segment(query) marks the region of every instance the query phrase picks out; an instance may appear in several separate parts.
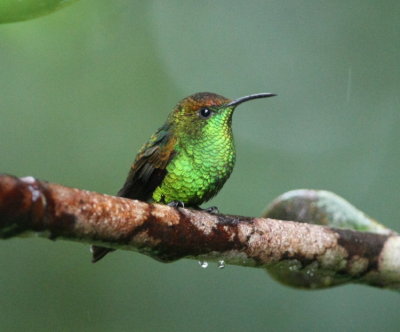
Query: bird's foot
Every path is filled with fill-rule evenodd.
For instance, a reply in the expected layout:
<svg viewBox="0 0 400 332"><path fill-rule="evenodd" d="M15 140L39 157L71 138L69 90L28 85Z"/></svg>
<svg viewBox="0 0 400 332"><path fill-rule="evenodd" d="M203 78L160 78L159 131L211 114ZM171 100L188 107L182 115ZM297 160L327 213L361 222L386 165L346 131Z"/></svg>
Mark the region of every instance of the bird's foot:
<svg viewBox="0 0 400 332"><path fill-rule="evenodd" d="M204 209L198 206L190 206L193 208L197 210L203 211L212 214L219 214L219 210L218 207L214 206L209 207ZM171 207L178 208L185 208L185 203L181 201L172 201L167 204L167 205Z"/></svg>
<svg viewBox="0 0 400 332"><path fill-rule="evenodd" d="M173 202L169 202L167 205L171 207L178 208L180 207L183 208L185 207L184 202L180 201L171 201Z"/></svg>
<svg viewBox="0 0 400 332"><path fill-rule="evenodd" d="M204 209L200 209L208 213L213 214L219 214L219 211L218 207L214 206L209 207Z"/></svg>

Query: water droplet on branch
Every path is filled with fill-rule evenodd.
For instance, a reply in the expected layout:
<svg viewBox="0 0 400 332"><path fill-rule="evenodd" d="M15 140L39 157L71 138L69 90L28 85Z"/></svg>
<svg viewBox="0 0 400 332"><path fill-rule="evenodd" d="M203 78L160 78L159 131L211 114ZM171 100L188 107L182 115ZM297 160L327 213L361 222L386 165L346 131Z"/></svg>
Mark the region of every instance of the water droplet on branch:
<svg viewBox="0 0 400 332"><path fill-rule="evenodd" d="M198 262L201 267L203 268L207 268L208 266L208 262L206 261L200 261Z"/></svg>

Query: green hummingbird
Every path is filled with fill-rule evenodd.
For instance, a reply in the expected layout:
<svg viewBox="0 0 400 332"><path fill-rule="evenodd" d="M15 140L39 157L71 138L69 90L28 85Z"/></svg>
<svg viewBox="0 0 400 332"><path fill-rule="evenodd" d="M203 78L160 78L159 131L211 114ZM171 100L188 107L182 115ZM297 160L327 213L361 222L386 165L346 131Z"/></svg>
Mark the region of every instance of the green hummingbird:
<svg viewBox="0 0 400 332"><path fill-rule="evenodd" d="M197 208L217 194L231 174L234 166L236 154L232 132L232 116L236 107L244 102L255 99L276 96L271 93L264 93L254 94L231 100L215 93L204 92L194 94L181 100L169 115L164 125L158 129L142 147L138 153L132 165L125 183L116 196L159 203ZM92 246L92 262L96 262L114 249Z"/></svg>

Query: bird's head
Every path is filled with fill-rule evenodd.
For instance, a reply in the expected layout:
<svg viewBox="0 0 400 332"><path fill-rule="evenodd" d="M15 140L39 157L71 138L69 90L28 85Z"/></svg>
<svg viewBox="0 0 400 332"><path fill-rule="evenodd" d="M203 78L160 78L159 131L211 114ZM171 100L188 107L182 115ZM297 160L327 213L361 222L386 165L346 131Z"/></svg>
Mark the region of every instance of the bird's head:
<svg viewBox="0 0 400 332"><path fill-rule="evenodd" d="M237 106L247 101L260 98L265 98L275 96L275 94L269 93L262 93L250 95L233 100L229 99L217 94L208 92L196 93L181 100L174 109L169 118L170 123L174 125L179 134L195 138L200 138L203 134L207 137L229 133L231 132L231 121L233 112Z"/></svg>

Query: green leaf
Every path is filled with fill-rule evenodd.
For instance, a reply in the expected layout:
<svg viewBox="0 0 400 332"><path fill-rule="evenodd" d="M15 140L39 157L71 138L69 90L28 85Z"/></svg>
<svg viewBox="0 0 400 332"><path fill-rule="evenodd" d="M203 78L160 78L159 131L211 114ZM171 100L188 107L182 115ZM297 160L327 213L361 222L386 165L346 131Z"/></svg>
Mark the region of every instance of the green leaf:
<svg viewBox="0 0 400 332"><path fill-rule="evenodd" d="M0 23L7 23L14 22L23 21L49 14L66 6L78 0L0 0Z"/></svg>

